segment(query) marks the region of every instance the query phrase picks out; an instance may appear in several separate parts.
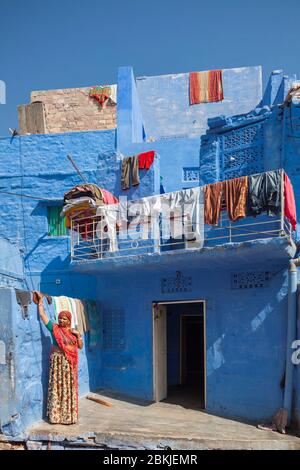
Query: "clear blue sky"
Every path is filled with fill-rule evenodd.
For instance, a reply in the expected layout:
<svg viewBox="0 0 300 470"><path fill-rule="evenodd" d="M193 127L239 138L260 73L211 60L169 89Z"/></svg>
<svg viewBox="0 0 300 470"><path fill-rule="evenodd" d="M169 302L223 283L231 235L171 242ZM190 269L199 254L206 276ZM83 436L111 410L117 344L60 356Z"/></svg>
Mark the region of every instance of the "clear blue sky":
<svg viewBox="0 0 300 470"><path fill-rule="evenodd" d="M8 127L17 127L17 105L29 102L30 91L43 89L77 87L104 83L116 83L118 65L132 65L136 76L187 72L197 70L257 65L263 65L264 83L272 70L282 68L287 74L296 73L300 78L299 36L300 0L294 0L80 0L0 0L0 80L5 81L7 89L7 105L0 105L0 136L8 135Z"/></svg>

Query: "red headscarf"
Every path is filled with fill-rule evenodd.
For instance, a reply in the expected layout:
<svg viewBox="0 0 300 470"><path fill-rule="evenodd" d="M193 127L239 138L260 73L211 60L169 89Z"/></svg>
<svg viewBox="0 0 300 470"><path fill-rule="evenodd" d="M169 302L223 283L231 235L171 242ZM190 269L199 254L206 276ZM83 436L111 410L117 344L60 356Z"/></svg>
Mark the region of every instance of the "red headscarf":
<svg viewBox="0 0 300 470"><path fill-rule="evenodd" d="M53 323L53 334L56 340L58 345L63 351L66 357L72 368L73 372L73 378L76 389L78 392L78 341L76 336L72 334L69 328L71 322L72 316L69 311L61 311L58 316L58 320L59 319L64 316L67 317L70 323L67 327L63 327L58 324Z"/></svg>

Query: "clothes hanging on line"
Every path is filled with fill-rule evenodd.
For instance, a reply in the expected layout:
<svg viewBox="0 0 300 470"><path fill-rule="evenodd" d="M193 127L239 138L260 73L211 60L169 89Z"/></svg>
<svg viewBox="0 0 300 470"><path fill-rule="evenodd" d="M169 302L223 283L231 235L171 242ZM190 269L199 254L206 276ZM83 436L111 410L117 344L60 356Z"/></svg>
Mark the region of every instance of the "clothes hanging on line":
<svg viewBox="0 0 300 470"><path fill-rule="evenodd" d="M96 225L95 232L98 240L108 240L108 245L103 245L102 243L102 248L108 246L108 251L113 252L118 251L117 232L118 223L119 215L119 204L111 204L113 205L102 206L98 208L97 212L97 216L100 219Z"/></svg>
<svg viewBox="0 0 300 470"><path fill-rule="evenodd" d="M248 182L248 176L233 179L208 185L204 187L205 209L205 224L210 225L218 225L223 200L226 205L228 216L230 221L234 222L246 216L247 210Z"/></svg>
<svg viewBox="0 0 300 470"><path fill-rule="evenodd" d="M285 172L284 174L284 212L285 216L289 221L291 224L293 231L294 229L295 232L297 223L296 208L294 193L293 187L291 183L289 178Z"/></svg>
<svg viewBox="0 0 300 470"><path fill-rule="evenodd" d="M210 225L218 225L220 215L222 199L223 186L223 182L219 182L211 184L204 186L204 218L205 224Z"/></svg>
<svg viewBox="0 0 300 470"><path fill-rule="evenodd" d="M151 166L153 163L155 155L155 151L148 151L137 155L139 165L139 169L144 169L148 170Z"/></svg>
<svg viewBox="0 0 300 470"><path fill-rule="evenodd" d="M247 206L248 184L248 177L246 176L225 181L223 187L224 192L225 190L225 200L229 219L234 222L246 216Z"/></svg>
<svg viewBox="0 0 300 470"><path fill-rule="evenodd" d="M54 318L57 323L58 319L58 316L61 311L66 310L70 312L72 317L71 320L71 327L77 329L82 334L89 330L89 323L86 310L85 310L83 302L81 300L65 296L52 296L54 311Z"/></svg>
<svg viewBox="0 0 300 470"><path fill-rule="evenodd" d="M256 216L266 211L268 215L273 216L280 214L281 204L281 171L279 170L248 176L248 206L247 215Z"/></svg>
<svg viewBox="0 0 300 470"><path fill-rule="evenodd" d="M223 201L227 210L229 220L234 222L247 216L256 216L264 212L271 216L277 216L281 211L281 181L281 169L269 172L248 176L233 179L204 186L205 224L210 225L218 225ZM291 223L293 230L295 230L296 224L296 209L293 190L292 186L286 174L284 180L285 202L284 213L286 217Z"/></svg>
<svg viewBox="0 0 300 470"><path fill-rule="evenodd" d="M197 72L191 72L189 75L190 105L213 102L222 101L224 98L222 78L222 70L211 70L213 71Z"/></svg>
<svg viewBox="0 0 300 470"><path fill-rule="evenodd" d="M126 157L122 159L121 174L121 184L122 190L126 190L130 188L131 185L136 186L140 184L139 171L139 163L138 158L137 156L133 156L131 157Z"/></svg>
<svg viewBox="0 0 300 470"><path fill-rule="evenodd" d="M162 238L167 239L171 238L178 239L183 237L188 241L195 241L200 242L204 240L204 215L203 192L203 187L197 187L169 193L166 193L160 197L162 220Z"/></svg>

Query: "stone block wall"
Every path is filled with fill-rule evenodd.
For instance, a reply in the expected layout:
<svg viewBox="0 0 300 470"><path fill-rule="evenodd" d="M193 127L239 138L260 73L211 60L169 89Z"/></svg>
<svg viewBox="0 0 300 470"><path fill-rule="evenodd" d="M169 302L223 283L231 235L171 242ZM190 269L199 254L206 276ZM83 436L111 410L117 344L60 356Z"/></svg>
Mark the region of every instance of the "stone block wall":
<svg viewBox="0 0 300 470"><path fill-rule="evenodd" d="M19 130L20 134L32 133L30 134L43 133L47 134L56 133L60 133L76 131L97 130L104 130L116 128L116 103L110 99L102 106L93 98L89 97L90 86L83 88L78 88L36 91L31 92L31 103L28 105L22 105L18 107L19 121ZM42 121L40 126L36 121L36 116L32 117L36 112L34 105L41 102L43 110L43 116L39 119ZM31 125L34 121L34 126Z"/></svg>

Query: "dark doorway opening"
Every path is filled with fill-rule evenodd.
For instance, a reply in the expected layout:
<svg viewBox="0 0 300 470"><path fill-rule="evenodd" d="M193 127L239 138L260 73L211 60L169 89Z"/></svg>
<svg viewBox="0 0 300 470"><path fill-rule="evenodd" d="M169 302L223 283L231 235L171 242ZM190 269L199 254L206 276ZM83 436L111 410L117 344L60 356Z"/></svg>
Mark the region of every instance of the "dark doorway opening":
<svg viewBox="0 0 300 470"><path fill-rule="evenodd" d="M167 397L166 402L176 404L191 409L205 409L205 327L204 302L200 301L196 302L182 302L166 303L167 325Z"/></svg>

